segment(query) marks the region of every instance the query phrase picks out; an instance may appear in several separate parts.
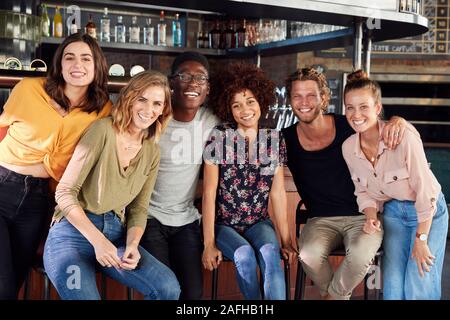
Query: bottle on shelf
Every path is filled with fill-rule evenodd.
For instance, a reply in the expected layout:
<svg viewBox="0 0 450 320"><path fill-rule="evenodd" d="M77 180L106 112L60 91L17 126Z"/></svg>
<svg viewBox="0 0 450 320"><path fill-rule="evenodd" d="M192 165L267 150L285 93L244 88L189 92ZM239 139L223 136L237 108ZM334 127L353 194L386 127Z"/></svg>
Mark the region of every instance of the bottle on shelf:
<svg viewBox="0 0 450 320"><path fill-rule="evenodd" d="M125 26L123 23L123 18L122 16L118 16L117 19L117 23L115 26L115 42L120 43L124 43L126 42L126 38L125 34L126 34Z"/></svg>
<svg viewBox="0 0 450 320"><path fill-rule="evenodd" d="M200 23L199 28L199 33L197 39L198 44L200 47L201 48L209 48L209 33L203 30L209 30L209 26L208 22L203 22L205 23Z"/></svg>
<svg viewBox="0 0 450 320"><path fill-rule="evenodd" d="M89 18L88 22L85 27L85 33L91 36L92 38L96 39L97 37L96 31L96 27L95 23L94 23L92 18L92 14L89 14Z"/></svg>
<svg viewBox="0 0 450 320"><path fill-rule="evenodd" d="M69 35L71 35L77 33L78 33L78 27L76 23L76 19L74 18L71 23L68 30L69 30Z"/></svg>
<svg viewBox="0 0 450 320"><path fill-rule="evenodd" d="M221 38L221 31L219 25L219 21L217 20L212 30L210 31L209 36L209 47L213 49L218 49L220 48Z"/></svg>
<svg viewBox="0 0 450 320"><path fill-rule="evenodd" d="M241 47L245 47L247 46L246 39L246 21L244 18L241 22L240 26L236 31L236 38L235 36L236 42L236 46L237 48Z"/></svg>
<svg viewBox="0 0 450 320"><path fill-rule="evenodd" d="M204 48L203 45L204 45L203 42L203 33L204 32L201 31L197 32L196 47L199 48Z"/></svg>
<svg viewBox="0 0 450 320"><path fill-rule="evenodd" d="M176 47L181 47L182 45L182 35L181 24L179 18L179 13L175 14L175 20L173 20L172 25L172 30L173 46Z"/></svg>
<svg viewBox="0 0 450 320"><path fill-rule="evenodd" d="M53 20L53 37L63 37L63 29L62 16L60 12L60 7L58 6L56 6L55 12Z"/></svg>
<svg viewBox="0 0 450 320"><path fill-rule="evenodd" d="M219 25L220 35L220 40L219 49L225 49L226 47L226 24L227 23L223 22Z"/></svg>
<svg viewBox="0 0 450 320"><path fill-rule="evenodd" d="M143 43L149 45L154 45L154 27L151 26L151 18L147 18L146 20L146 24L143 30Z"/></svg>
<svg viewBox="0 0 450 320"><path fill-rule="evenodd" d="M235 32L233 29L233 21L231 20L229 21L228 21L226 30L225 31L225 48L227 49L234 48L236 44L235 36Z"/></svg>
<svg viewBox="0 0 450 320"><path fill-rule="evenodd" d="M203 44L202 48L209 48L209 37L207 32L203 32L202 35L203 33L202 41L203 39Z"/></svg>
<svg viewBox="0 0 450 320"><path fill-rule="evenodd" d="M160 20L157 26L157 45L160 46L165 46L167 45L166 38L166 24L164 11L162 10L160 13Z"/></svg>
<svg viewBox="0 0 450 320"><path fill-rule="evenodd" d="M129 28L129 42L132 43L140 43L140 28L138 24L137 23L137 16L133 16L132 19L132 23L130 27Z"/></svg>
<svg viewBox="0 0 450 320"><path fill-rule="evenodd" d="M110 20L109 16L108 15L108 9L106 6L104 9L104 13L100 21L100 41L105 42L110 42L111 35Z"/></svg>
<svg viewBox="0 0 450 320"><path fill-rule="evenodd" d="M50 19L48 14L47 7L44 3L42 6L41 25L41 35L45 37L50 37Z"/></svg>

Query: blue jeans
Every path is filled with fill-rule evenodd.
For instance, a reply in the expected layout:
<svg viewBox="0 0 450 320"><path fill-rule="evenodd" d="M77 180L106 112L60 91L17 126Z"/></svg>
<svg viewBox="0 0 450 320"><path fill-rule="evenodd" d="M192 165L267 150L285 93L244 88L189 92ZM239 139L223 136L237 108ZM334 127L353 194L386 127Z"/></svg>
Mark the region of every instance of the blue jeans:
<svg viewBox="0 0 450 320"><path fill-rule="evenodd" d="M67 300L99 300L100 296L96 284L95 272L98 270L115 280L142 293L147 300L177 300L181 291L175 276L172 271L139 246L141 258L136 269L130 271L104 267L97 263L94 248L88 241L67 219L63 219L51 227L44 249L44 266L49 277L62 299ZM117 247L119 258L125 252L126 230L117 215L112 212L99 215L86 212L88 219Z"/></svg>
<svg viewBox="0 0 450 320"><path fill-rule="evenodd" d="M237 280L241 291L245 299L256 300L261 299L260 287L257 275L257 269L258 263L264 280L264 291L265 299L270 300L286 300L284 276L284 272L280 264L280 248L273 225L269 219L258 223L252 226L241 235L231 227L220 225L216 225L216 245L222 252L224 256L234 262L237 270Z"/></svg>
<svg viewBox="0 0 450 320"><path fill-rule="evenodd" d="M425 276L421 277L415 260L411 258L416 235L417 223L417 215L416 210L412 201L404 201L392 200L384 204L384 237L383 244L385 254L383 260L383 297L387 300L439 300L441 297L441 279L445 250L448 227L448 209L442 192L438 197L436 214L434 215L428 239L428 245L431 252L436 258L434 261L434 265L430 267L430 272L424 272Z"/></svg>

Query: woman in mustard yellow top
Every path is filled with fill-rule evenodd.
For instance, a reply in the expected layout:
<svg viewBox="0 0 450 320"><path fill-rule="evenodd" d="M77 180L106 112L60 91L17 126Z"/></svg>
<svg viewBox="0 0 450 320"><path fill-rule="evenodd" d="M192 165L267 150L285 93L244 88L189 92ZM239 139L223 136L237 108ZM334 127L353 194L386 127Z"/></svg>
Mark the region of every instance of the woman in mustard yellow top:
<svg viewBox="0 0 450 320"><path fill-rule="evenodd" d="M94 120L109 115L111 107L107 91L107 63L102 51L94 39L86 35L75 34L66 38L56 51L47 78L26 78L16 85L4 107L4 111L0 116L0 128L8 127L7 134L0 143L0 299L16 299L20 287L33 259L39 243L49 209L49 180L59 181L81 135Z"/></svg>

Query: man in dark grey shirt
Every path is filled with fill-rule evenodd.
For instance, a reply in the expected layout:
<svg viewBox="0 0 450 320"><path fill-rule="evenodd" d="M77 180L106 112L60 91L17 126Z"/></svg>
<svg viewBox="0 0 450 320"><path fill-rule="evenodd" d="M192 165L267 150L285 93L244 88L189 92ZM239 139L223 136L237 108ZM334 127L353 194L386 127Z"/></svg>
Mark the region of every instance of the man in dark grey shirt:
<svg viewBox="0 0 450 320"><path fill-rule="evenodd" d="M342 154L342 143L354 132L343 115L325 114L330 97L330 92L324 75L311 68L304 68L296 71L287 80L287 88L292 108L299 122L283 130L287 149L288 165L299 193L308 211L308 220L302 231L299 241L299 258L307 274L319 289L323 299L349 299L354 288L364 279L371 262L382 242L383 229L369 235L362 230L367 220L359 211L354 194L354 185ZM344 246L346 250L346 257L334 273L327 256L334 249ZM405 121L401 118L397 118L385 126L385 132L404 131ZM385 144L391 147L396 146L402 135L394 139L392 134L385 134Z"/></svg>

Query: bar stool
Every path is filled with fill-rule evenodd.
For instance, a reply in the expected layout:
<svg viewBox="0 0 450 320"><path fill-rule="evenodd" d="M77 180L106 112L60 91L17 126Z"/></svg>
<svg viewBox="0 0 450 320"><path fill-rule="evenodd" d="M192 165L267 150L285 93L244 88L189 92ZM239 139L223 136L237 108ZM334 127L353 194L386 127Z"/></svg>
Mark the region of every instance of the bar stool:
<svg viewBox="0 0 450 320"><path fill-rule="evenodd" d="M217 300L218 283L219 267L218 268L212 270L212 281L211 296L211 300ZM284 265L284 269L286 289L286 300L290 300L290 267L289 262L285 260L282 258ZM264 299L264 289L263 276L261 272L260 273L260 289L262 298ZM232 261L225 257L224 258L222 262L223 263L232 263Z"/></svg>
<svg viewBox="0 0 450 320"><path fill-rule="evenodd" d="M294 296L294 300L303 300L305 291L306 274L304 270L301 262L299 260L297 270L295 291ZM298 240L300 233L300 225L305 224L308 217L308 213L307 209L302 209L303 202L304 201L300 200L297 206L296 213L296 235ZM381 265L383 253L383 250L380 248L377 252L373 260L372 265L376 265L379 270L381 270ZM329 256L337 256L344 257L346 256L346 252L344 248L339 248L330 252ZM369 274L366 274L364 281L364 300L368 300L369 293L369 289L367 285ZM376 294L375 295L376 300L379 300L382 294L382 290L378 289L375 289Z"/></svg>

